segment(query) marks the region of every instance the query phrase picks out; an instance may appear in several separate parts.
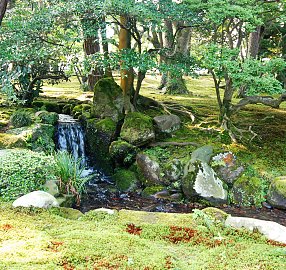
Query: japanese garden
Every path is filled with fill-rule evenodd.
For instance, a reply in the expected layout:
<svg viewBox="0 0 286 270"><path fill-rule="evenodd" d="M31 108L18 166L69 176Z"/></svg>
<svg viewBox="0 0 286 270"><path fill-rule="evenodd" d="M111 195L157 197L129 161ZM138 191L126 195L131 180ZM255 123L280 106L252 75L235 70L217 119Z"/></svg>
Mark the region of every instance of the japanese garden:
<svg viewBox="0 0 286 270"><path fill-rule="evenodd" d="M64 269L130 269L146 270L165 269L188 270L211 269L286 269L286 0L0 0L0 269Z"/></svg>

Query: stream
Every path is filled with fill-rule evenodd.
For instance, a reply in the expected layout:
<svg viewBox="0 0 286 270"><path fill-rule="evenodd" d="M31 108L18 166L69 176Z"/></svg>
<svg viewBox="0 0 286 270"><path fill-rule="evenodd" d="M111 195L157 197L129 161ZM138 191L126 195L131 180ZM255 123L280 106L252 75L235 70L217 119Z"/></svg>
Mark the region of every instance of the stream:
<svg viewBox="0 0 286 270"><path fill-rule="evenodd" d="M197 203L176 203L168 201L168 200L152 198L153 197L143 198L140 194L134 193L123 193L108 191L111 189L115 189L115 187L109 184L103 183L98 183L95 188L88 187L88 193L83 196L81 205L79 209L83 212L102 207L106 208L119 210L124 209L140 211L155 212L182 213L191 213L195 209L202 209L205 207ZM286 227L286 211L273 208L269 209L266 207L259 208L255 207L243 207L225 205L216 207L233 216L247 217L265 220L274 221Z"/></svg>

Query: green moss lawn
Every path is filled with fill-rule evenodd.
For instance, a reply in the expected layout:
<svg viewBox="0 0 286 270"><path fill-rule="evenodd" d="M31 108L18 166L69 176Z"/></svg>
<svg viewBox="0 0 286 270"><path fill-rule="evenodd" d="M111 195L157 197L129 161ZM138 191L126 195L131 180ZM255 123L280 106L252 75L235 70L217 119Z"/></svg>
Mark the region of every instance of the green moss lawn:
<svg viewBox="0 0 286 270"><path fill-rule="evenodd" d="M286 248L268 244L266 240L259 235L220 227L207 226L204 222L194 220L190 214L174 214L121 211L113 215L90 212L77 220L66 218L66 211L54 210L14 209L9 204L0 204L1 217L0 224L0 269L38 270L43 269L136 269L140 270L147 269L247 269L286 269Z"/></svg>

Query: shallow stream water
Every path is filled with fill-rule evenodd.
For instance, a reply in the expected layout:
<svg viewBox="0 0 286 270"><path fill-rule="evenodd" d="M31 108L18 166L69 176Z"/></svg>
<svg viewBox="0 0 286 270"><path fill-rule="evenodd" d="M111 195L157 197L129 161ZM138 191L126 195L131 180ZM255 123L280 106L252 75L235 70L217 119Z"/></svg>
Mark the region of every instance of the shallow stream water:
<svg viewBox="0 0 286 270"><path fill-rule="evenodd" d="M152 198L144 198L140 195L136 193L121 193L110 191L110 186L108 189L104 183L98 183L96 187L88 192L83 198L80 209L82 212L86 212L90 210L103 207L103 208L116 209L116 210L125 209L140 211L157 212L182 213L191 213L195 209L203 209L204 207L197 203L176 203L168 201L168 200ZM242 207L225 205L217 207L233 216L248 217L272 221L279 223L282 225L286 226L286 211L277 209L269 209L265 207L260 208L254 207Z"/></svg>

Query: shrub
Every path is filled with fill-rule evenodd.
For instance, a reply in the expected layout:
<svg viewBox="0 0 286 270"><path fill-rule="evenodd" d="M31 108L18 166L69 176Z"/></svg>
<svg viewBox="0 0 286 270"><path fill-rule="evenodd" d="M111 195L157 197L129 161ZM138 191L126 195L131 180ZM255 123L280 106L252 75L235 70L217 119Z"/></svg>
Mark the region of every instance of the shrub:
<svg viewBox="0 0 286 270"><path fill-rule="evenodd" d="M16 198L28 193L42 188L42 186L47 180L54 179L55 177L52 172L53 163L53 159L49 156L40 153L36 153L29 150L23 150L9 150L5 155L1 156L0 171L0 199L7 201L16 199Z"/></svg>
<svg viewBox="0 0 286 270"><path fill-rule="evenodd" d="M59 179L60 185L60 189L63 193L75 195L78 206L80 203L81 194L85 191L85 185L89 178L81 176L84 168L81 164L81 159L75 159L72 155L65 151L59 151L54 155L55 163L55 174Z"/></svg>
<svg viewBox="0 0 286 270"><path fill-rule="evenodd" d="M22 127L24 126L28 126L32 124L32 119L30 113L24 110L17 110L17 111L13 113L10 119L11 124L16 128Z"/></svg>

